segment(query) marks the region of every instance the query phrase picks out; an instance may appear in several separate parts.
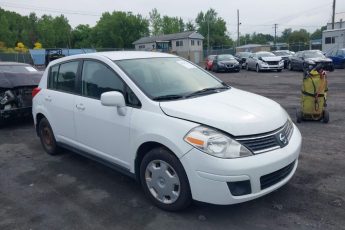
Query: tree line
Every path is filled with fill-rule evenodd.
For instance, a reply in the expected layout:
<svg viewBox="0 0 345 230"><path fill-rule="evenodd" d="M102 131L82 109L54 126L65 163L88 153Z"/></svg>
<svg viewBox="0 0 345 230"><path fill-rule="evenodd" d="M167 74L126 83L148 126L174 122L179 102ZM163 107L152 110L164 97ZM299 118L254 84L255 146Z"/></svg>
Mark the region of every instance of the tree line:
<svg viewBox="0 0 345 230"><path fill-rule="evenodd" d="M31 13L27 16L23 16L15 12L8 11L0 8L0 49L4 50L7 47L17 47L18 43L24 44L25 47L32 48L39 43L44 48L123 48L128 49L133 48L132 42L144 36L168 34L173 33L196 30L205 37L204 47L208 46L207 45L208 32L209 34L209 47L222 46L231 46L235 43L230 37L226 27L226 23L224 19L218 16L217 12L213 9L198 13L194 21L189 21L185 22L182 18L169 16L160 14L157 9L153 9L146 18L139 14L133 14L129 12L116 11L103 13L100 19L95 26L91 27L89 25L81 24L72 29L67 18L63 15L57 16L45 15L38 17L35 13ZM310 39L321 38L323 27L310 34L304 29L293 31L290 29L285 29L277 39L278 42L285 42L289 43L298 42L308 42ZM240 35L240 40L241 44L255 43L264 44L274 40L273 35L258 33Z"/></svg>

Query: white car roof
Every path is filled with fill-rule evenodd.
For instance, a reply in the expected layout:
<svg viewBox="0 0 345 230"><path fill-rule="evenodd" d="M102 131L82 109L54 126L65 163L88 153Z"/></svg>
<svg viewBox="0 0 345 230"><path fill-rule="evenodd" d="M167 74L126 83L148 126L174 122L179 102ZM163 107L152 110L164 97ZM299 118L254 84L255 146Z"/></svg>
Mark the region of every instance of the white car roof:
<svg viewBox="0 0 345 230"><path fill-rule="evenodd" d="M158 52L138 51L112 51L110 52L100 52L94 53L94 54L106 57L112 60L135 59L142 58L164 57L177 57L175 56L170 54Z"/></svg>

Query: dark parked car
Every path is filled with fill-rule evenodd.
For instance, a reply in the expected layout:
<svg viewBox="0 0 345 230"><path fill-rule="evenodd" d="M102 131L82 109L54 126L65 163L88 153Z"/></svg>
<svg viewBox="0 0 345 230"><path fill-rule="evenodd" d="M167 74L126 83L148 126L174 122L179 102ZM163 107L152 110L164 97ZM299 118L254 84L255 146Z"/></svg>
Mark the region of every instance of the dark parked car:
<svg viewBox="0 0 345 230"><path fill-rule="evenodd" d="M325 56L321 51L317 50L307 50L305 51L301 51L297 52L294 56L290 57L289 65L288 66L289 70L300 70L305 71L309 69L307 68L313 67L319 64L323 64L325 70L329 71L333 71L334 70L334 66L332 60L326 57Z"/></svg>
<svg viewBox="0 0 345 230"><path fill-rule="evenodd" d="M240 65L233 55L227 54L220 54L222 55L218 55L214 58L213 63L212 70L215 72L228 72L232 71L239 72L240 70Z"/></svg>
<svg viewBox="0 0 345 230"><path fill-rule="evenodd" d="M206 58L205 63L205 69L208 70L212 70L213 61L216 55L210 55Z"/></svg>
<svg viewBox="0 0 345 230"><path fill-rule="evenodd" d="M284 67L285 69L288 68L288 65L290 57L294 55L293 54L291 51L287 50L278 50L276 51L272 51L273 54L279 57L281 57L284 62Z"/></svg>
<svg viewBox="0 0 345 230"><path fill-rule="evenodd" d="M244 69L246 68L246 59L253 53L249 52L237 52L235 55L235 56L239 62L243 70Z"/></svg>
<svg viewBox="0 0 345 230"><path fill-rule="evenodd" d="M34 88L38 85L43 73L39 71L30 65L21 63L9 62L0 62L0 125L4 123L8 119L28 116L32 116L31 112L32 104L32 92Z"/></svg>
<svg viewBox="0 0 345 230"><path fill-rule="evenodd" d="M328 58L332 59L334 66L338 68L342 68L345 69L345 48L342 49L334 50L327 55L328 57Z"/></svg>

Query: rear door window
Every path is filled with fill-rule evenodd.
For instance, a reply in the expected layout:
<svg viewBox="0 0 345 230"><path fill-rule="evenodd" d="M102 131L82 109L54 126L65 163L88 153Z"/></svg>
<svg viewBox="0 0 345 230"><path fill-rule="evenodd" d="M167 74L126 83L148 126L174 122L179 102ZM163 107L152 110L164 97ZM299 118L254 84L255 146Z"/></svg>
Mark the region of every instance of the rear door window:
<svg viewBox="0 0 345 230"><path fill-rule="evenodd" d="M73 61L71 62L63 63L59 65L56 65L51 67L49 75L48 88L60 91L72 93L76 93L76 79L78 71L79 61Z"/></svg>

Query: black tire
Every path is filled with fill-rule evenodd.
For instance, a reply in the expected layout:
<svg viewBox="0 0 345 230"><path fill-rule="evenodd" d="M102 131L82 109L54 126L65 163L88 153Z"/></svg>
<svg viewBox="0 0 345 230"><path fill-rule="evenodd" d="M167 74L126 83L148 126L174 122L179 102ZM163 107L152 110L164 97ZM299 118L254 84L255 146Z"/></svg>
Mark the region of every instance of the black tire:
<svg viewBox="0 0 345 230"><path fill-rule="evenodd" d="M50 155L57 155L59 151L59 147L57 145L55 137L52 129L47 119L46 118L42 118L39 123L38 131L41 142L42 145L45 151Z"/></svg>
<svg viewBox="0 0 345 230"><path fill-rule="evenodd" d="M278 69L277 72L282 72L282 69Z"/></svg>
<svg viewBox="0 0 345 230"><path fill-rule="evenodd" d="M289 62L288 67L289 70L292 71L293 71L293 67L291 63L292 62Z"/></svg>
<svg viewBox="0 0 345 230"><path fill-rule="evenodd" d="M164 148L156 148L149 151L144 157L141 163L140 168L140 179L142 187L146 196L158 207L164 210L169 211L176 211L184 209L188 207L192 203L192 198L188 179L184 169L182 165L178 159L171 152ZM149 167L148 169L149 164L153 164L156 162L168 163L167 164L170 170L165 170L171 172L171 168L178 178L179 184L177 187L179 193L178 198L170 204L164 203L154 196L151 192L148 185L146 181L146 177L150 177ZM158 181L154 183L157 187L160 186L161 181L156 180ZM163 177L163 186L165 186L165 180ZM156 191L152 186L151 190ZM175 185L173 189L175 191L176 187ZM151 172L151 176L153 175ZM158 194L159 192L155 193ZM163 197L166 198L166 196Z"/></svg>
<svg viewBox="0 0 345 230"><path fill-rule="evenodd" d="M342 68L345 69L345 61L342 65Z"/></svg>
<svg viewBox="0 0 345 230"><path fill-rule="evenodd" d="M326 110L324 110L323 113L323 120L322 118L323 123L328 123L329 121L329 112Z"/></svg>
<svg viewBox="0 0 345 230"><path fill-rule="evenodd" d="M259 73L261 71L258 64L256 66L256 72Z"/></svg>
<svg viewBox="0 0 345 230"><path fill-rule="evenodd" d="M296 121L297 123L301 123L303 117L302 110L301 112L298 108L296 111Z"/></svg>
<svg viewBox="0 0 345 230"><path fill-rule="evenodd" d="M217 65L213 65L212 67L212 71L218 73L219 71L218 72L218 67L215 66Z"/></svg>

